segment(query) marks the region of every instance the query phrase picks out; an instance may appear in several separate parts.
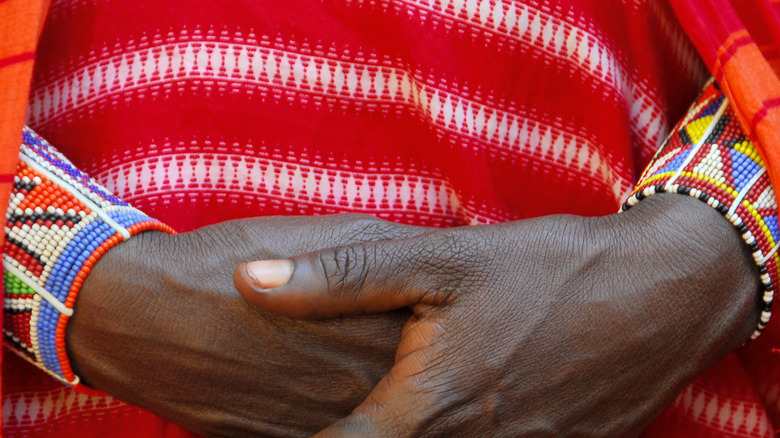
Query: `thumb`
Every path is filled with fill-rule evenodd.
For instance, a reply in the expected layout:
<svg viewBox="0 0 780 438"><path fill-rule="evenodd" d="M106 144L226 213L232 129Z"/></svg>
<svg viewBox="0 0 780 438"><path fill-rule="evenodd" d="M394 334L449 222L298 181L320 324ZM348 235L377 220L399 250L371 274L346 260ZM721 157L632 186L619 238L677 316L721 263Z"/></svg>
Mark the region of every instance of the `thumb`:
<svg viewBox="0 0 780 438"><path fill-rule="evenodd" d="M415 238L361 243L322 250L282 260L254 261L240 265L234 272L234 282L238 290L246 300L265 309L293 318L314 319L344 315L387 311L419 303L438 304L446 297L449 283L457 277L443 268L448 264L441 261L444 254L459 253L444 249L447 244L454 244L453 239L441 239L436 231Z"/></svg>

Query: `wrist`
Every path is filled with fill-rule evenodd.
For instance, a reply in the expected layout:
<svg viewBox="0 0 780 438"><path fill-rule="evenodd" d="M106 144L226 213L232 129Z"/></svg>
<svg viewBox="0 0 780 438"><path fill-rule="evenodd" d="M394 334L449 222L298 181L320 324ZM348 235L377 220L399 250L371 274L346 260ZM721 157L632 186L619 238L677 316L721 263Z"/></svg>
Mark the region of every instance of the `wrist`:
<svg viewBox="0 0 780 438"><path fill-rule="evenodd" d="M3 249L4 281L4 307L9 310L11 322L5 335L6 343L24 358L52 376L78 390L91 391L80 386L80 379L73 371L66 351L65 332L84 281L95 264L107 250L142 231L154 229L171 231L168 227L124 203L76 168L54 148L33 132L25 128L14 182L6 216L7 222L5 229L6 244Z"/></svg>
<svg viewBox="0 0 780 438"><path fill-rule="evenodd" d="M715 210L702 201L684 195L660 194L643 201L624 213L610 217L617 223L615 229L620 235L621 249L615 253L624 263L630 281L635 284L634 291L641 294L633 298L662 321L673 319L681 335L691 348L698 349L704 363L709 364L748 340L760 315L760 285L759 276L751 253L734 226Z"/></svg>
<svg viewBox="0 0 780 438"><path fill-rule="evenodd" d="M758 337L770 320L774 291L780 288L780 255L776 253L775 237L778 233L777 206L765 166L753 142L744 134L734 110L715 82L710 81L685 118L678 123L643 173L621 210L625 211L641 201L658 193L675 193L692 197L704 202L725 217L735 228L750 251L760 280L760 313L750 339Z"/></svg>
<svg viewBox="0 0 780 438"><path fill-rule="evenodd" d="M138 333L142 315L155 310L146 308L142 291L160 290L152 284L159 277L153 274L162 270L165 259L162 248L170 248L170 243L178 237L154 230L139 234L106 252L94 266L90 274L85 280L65 332L65 342L73 371L86 385L97 387L94 383L108 377L103 371L104 358L109 357L115 349L132 348L126 344L128 334ZM142 357L142 339L131 347ZM131 376L112 376L120 378L128 378Z"/></svg>

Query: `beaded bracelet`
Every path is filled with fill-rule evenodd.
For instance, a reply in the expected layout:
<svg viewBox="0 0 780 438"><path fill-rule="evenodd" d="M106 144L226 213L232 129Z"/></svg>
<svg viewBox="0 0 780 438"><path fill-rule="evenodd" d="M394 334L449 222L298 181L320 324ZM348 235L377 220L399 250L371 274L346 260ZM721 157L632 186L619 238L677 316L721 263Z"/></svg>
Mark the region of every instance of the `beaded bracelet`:
<svg viewBox="0 0 780 438"><path fill-rule="evenodd" d="M13 351L59 380L83 392L91 392L72 371L65 347L65 328L84 280L97 260L109 249L118 243L146 230L155 230L172 233L172 229L118 199L74 166L42 138L26 127L7 213L3 254L4 341Z"/></svg>
<svg viewBox="0 0 780 438"><path fill-rule="evenodd" d="M762 287L761 315L751 339L758 337L770 320L773 292L778 286L778 258L776 242L780 236L776 199L762 160L752 142L744 133L733 110L715 82L711 80L706 86L702 94L686 116L673 130L642 175L636 187L620 211L626 210L643 199L658 193L679 193L702 200L722 214L735 226L750 249L759 271Z"/></svg>

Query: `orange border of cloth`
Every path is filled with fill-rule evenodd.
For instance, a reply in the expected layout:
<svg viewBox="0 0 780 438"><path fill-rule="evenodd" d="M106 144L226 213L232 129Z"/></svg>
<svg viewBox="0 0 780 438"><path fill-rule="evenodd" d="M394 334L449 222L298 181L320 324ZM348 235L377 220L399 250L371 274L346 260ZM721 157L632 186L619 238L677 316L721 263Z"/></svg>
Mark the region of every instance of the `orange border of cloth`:
<svg viewBox="0 0 780 438"><path fill-rule="evenodd" d="M49 0L0 0L0 57L0 108L4 109L0 113L0 211L6 211L18 159L32 73L34 54L49 4ZM0 233L0 247L4 246L4 234ZM2 284L0 284L0 294L2 294ZM0 330L3 322L0 318ZM0 368L2 363L0 354Z"/></svg>
<svg viewBox="0 0 780 438"><path fill-rule="evenodd" d="M777 75L780 70L780 1L769 0L670 0L681 23L696 46L701 56L727 96L739 119L741 126L756 144L758 150L765 162L776 194L780 186L780 80Z"/></svg>

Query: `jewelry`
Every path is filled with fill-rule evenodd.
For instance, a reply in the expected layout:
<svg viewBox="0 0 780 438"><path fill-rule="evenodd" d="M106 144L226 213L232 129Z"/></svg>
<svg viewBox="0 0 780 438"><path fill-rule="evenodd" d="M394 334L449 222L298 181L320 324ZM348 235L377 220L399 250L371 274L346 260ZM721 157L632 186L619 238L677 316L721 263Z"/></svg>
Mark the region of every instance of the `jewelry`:
<svg viewBox="0 0 780 438"><path fill-rule="evenodd" d="M78 169L53 147L25 126L18 165L6 217L3 257L4 340L19 355L61 381L83 392L92 393L96 392L82 384L71 368L65 346L65 329L83 282L98 259L113 246L143 231L152 230L173 233L171 228L123 202Z"/></svg>
<svg viewBox="0 0 780 438"><path fill-rule="evenodd" d="M757 326L751 338L756 338L770 321L773 292L778 286L778 267L780 263L776 243L780 236L776 199L762 160L751 140L745 136L727 99L712 79L685 118L675 127L642 175L636 187L620 211L626 210L643 199L661 192L683 194L702 200L722 214L735 226L750 249L759 271L762 286L761 299L761 312Z"/></svg>

